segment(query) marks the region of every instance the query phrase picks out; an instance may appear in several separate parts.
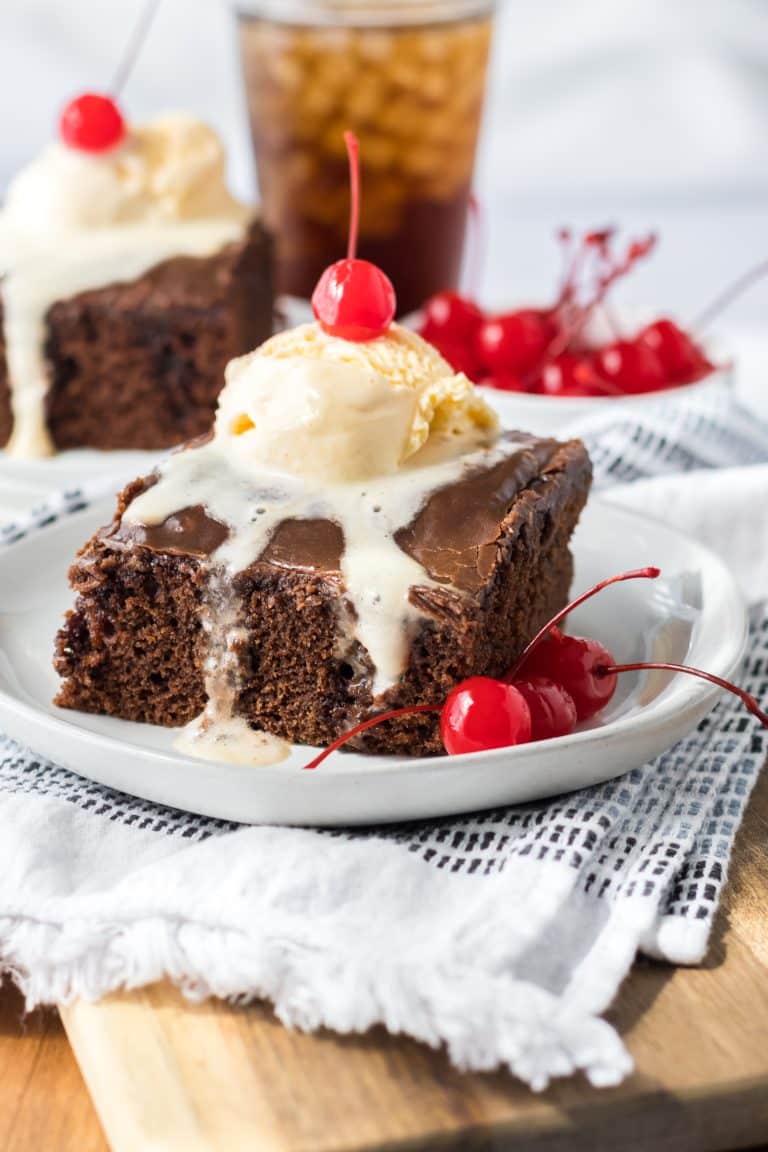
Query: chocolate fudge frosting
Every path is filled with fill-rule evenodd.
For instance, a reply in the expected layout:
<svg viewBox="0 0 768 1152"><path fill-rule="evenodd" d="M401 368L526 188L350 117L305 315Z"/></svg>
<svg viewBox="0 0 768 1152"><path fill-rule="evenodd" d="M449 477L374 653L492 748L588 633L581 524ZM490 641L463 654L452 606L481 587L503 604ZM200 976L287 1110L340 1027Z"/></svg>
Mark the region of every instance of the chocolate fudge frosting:
<svg viewBox="0 0 768 1152"><path fill-rule="evenodd" d="M493 567L495 551L504 516L519 495L545 469L557 446L555 440L531 438L520 448L521 433L507 433L504 438L516 446L507 458L488 468L476 469L461 479L433 492L413 521L396 533L395 540L403 551L421 564L430 578L468 592L483 585ZM287 519L278 524L256 563L308 572L339 574L344 543L341 526L324 518ZM199 505L178 511L158 525L132 525L119 521L109 529L105 538L118 543L136 543L157 552L200 557L210 556L228 538L229 530Z"/></svg>
<svg viewBox="0 0 768 1152"><path fill-rule="evenodd" d="M230 535L227 526L209 516L201 504L180 510L159 524L150 526L125 524L121 521L112 526L105 535L105 539L121 543L132 543L141 545L154 551L177 555L189 555L201 558L211 556Z"/></svg>

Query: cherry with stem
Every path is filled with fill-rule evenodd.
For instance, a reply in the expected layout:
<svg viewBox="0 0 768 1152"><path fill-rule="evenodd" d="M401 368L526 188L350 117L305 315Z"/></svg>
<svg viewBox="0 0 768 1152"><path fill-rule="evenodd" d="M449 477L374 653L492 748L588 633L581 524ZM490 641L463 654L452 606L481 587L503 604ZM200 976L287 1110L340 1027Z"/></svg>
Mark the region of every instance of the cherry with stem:
<svg viewBox="0 0 768 1152"><path fill-rule="evenodd" d="M646 567L627 571L605 579L572 600L559 611L544 625L540 629L528 643L518 659L503 678L508 681L514 680L527 659L548 633L576 608L606 588L614 584L636 579L657 579L660 575L662 570L653 566Z"/></svg>
<svg viewBox="0 0 768 1152"><path fill-rule="evenodd" d="M59 121L59 133L62 140L69 148L82 153L98 155L115 149L124 140L127 130L117 99L135 64L160 4L160 0L146 0L120 61L108 95L91 92L86 92L69 101L62 111Z"/></svg>
<svg viewBox="0 0 768 1152"><path fill-rule="evenodd" d="M768 727L768 713L749 692L711 672L672 662L648 661L617 663L610 652L596 640L562 634L557 627L567 614L608 586L632 579L656 579L660 574L658 567L648 566L609 577L572 600L538 631L509 672L501 679L478 675L457 683L442 704L421 704L398 708L367 719L346 732L304 766L313 770L336 750L361 733L384 722L409 715L440 713L440 731L444 746L450 755L520 744L539 739L554 738L571 732L577 721L585 720L603 709L614 693L617 676L627 672L660 670L695 676L737 696L764 727ZM532 653L542 666L530 668Z"/></svg>
<svg viewBox="0 0 768 1152"><path fill-rule="evenodd" d="M360 177L359 146L355 134L346 130L344 137L349 159L351 203L347 256L326 268L319 279L312 296L312 310L321 328L328 335L354 342L368 342L385 334L394 318L396 310L396 296L391 282L384 272L375 265L356 256L360 215Z"/></svg>
<svg viewBox="0 0 768 1152"><path fill-rule="evenodd" d="M543 626L526 647L513 669L503 680L508 683L512 679L523 662L546 635L570 612L609 585L623 581L638 578L655 578L661 573L658 568L647 567L642 569L629 571L606 579L573 600L557 613L547 624ZM367 730L384 722L404 716L422 713L442 713L444 705L434 704L420 704L391 710L367 719L341 735L308 763L304 766L304 770L312 770L319 766L332 752L337 750L354 737ZM462 685L458 685L454 692Z"/></svg>
<svg viewBox="0 0 768 1152"><path fill-rule="evenodd" d="M614 229L605 229L586 234L577 250L557 307L562 308L573 302L576 286L575 282L587 253L591 250L596 253L600 267L597 277L597 285L592 297L583 304L573 305L572 315L564 317L564 322L544 353L543 359L552 359L565 350L582 330L595 308L602 305L611 287L622 278L642 259L648 256L656 245L657 237L652 233L641 239L630 242L623 258L613 259L610 247L614 234Z"/></svg>

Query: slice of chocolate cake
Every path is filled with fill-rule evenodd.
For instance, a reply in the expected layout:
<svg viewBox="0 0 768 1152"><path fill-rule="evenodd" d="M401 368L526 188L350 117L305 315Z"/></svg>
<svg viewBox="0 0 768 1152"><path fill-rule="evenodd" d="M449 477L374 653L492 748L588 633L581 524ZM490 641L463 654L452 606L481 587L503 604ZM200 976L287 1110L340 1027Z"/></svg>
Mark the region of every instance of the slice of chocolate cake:
<svg viewBox="0 0 768 1152"><path fill-rule="evenodd" d="M49 384L45 399L45 420L54 448L161 449L200 435L211 428L226 363L266 339L272 332L271 241L256 222L241 239L209 257L175 257L156 266L137 279L86 292L54 304L47 314L45 352ZM0 382L7 373L0 366Z"/></svg>
<svg viewBox="0 0 768 1152"><path fill-rule="evenodd" d="M537 629L566 601L573 570L568 542L586 498L590 479L589 460L580 442L559 443L520 436L509 441L507 458L433 492L415 518L396 533L397 546L423 566L427 580L409 591L419 619L410 636L405 668L396 683L374 699L370 654L350 632L341 563L345 537L339 524L323 518L284 520L277 525L260 557L232 578L231 591L239 606L231 622L237 685L235 713L257 727L293 742L322 745L382 708L441 701L458 681L473 674L499 675L508 668ZM210 560L228 537L228 529L199 506L182 510L154 526L127 525L121 514L152 481L138 481L122 494L114 522L85 545L69 575L79 599L57 639L56 669L65 680L57 700L58 705L164 725L183 725L206 707L206 664L211 652L210 618L213 611ZM406 718L371 730L361 741L366 750L417 755L441 751L435 718L427 715Z"/></svg>
<svg viewBox="0 0 768 1152"><path fill-rule="evenodd" d="M55 664L63 680L58 705L165 725L192 725L198 754L243 759L242 735L266 733L294 742L325 745L357 722L388 707L440 702L459 680L475 674L499 675L509 667L534 632L566 601L572 573L569 540L587 496L592 470L583 444L498 432L493 415L471 386L418 337L394 325L385 336L361 346L325 335L310 325L272 339L256 353L230 365L212 439L175 454L154 477L136 481L121 494L115 519L85 545L69 573L77 601L58 637ZM374 728L358 742L365 750L419 755L441 751L435 717L420 714Z"/></svg>
<svg viewBox="0 0 768 1152"><path fill-rule="evenodd" d="M272 241L251 210L231 197L225 186L223 153L217 137L208 127L188 116L174 115L134 130L106 153L89 153L58 142L19 174L11 186L0 226L0 440L15 456L41 456L66 448L155 449L173 446L210 429L226 363L268 337L273 327Z"/></svg>

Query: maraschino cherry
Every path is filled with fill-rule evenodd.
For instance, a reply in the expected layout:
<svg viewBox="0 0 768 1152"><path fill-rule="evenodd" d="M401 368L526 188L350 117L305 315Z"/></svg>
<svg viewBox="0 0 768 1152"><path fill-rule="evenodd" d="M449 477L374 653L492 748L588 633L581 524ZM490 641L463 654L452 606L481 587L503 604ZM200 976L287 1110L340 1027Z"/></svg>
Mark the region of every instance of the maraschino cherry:
<svg viewBox="0 0 768 1152"><path fill-rule="evenodd" d="M713 367L697 344L676 324L668 318L661 318L643 328L636 338L636 344L651 350L663 367L668 380L681 383L691 382L708 373Z"/></svg>
<svg viewBox="0 0 768 1152"><path fill-rule="evenodd" d="M437 346L441 355L457 373L463 373L471 379L476 378L481 369L472 344L456 342L444 342Z"/></svg>
<svg viewBox="0 0 768 1152"><path fill-rule="evenodd" d="M563 352L545 364L541 370L536 390L544 395L568 397L591 397L618 394L619 388L610 381L600 376L591 357L585 354L579 355L569 352Z"/></svg>
<svg viewBox="0 0 768 1152"><path fill-rule="evenodd" d="M594 676L596 667L607 667L615 663L610 652L596 640L570 636L562 632L556 625L576 608L611 585L635 579L657 579L661 571L655 567L647 567L622 573L602 581L567 604L534 636L516 662L503 678L507 682L518 683L521 679L534 682L538 677L553 681L562 688L571 701L578 721L589 719L605 707L613 696L616 686L616 676Z"/></svg>
<svg viewBox="0 0 768 1152"><path fill-rule="evenodd" d="M487 319L480 327L477 337L477 355L479 360L490 372L505 371L520 375L528 373L541 361L556 333L557 329L546 312L534 309L524 309Z"/></svg>
<svg viewBox="0 0 768 1152"><path fill-rule="evenodd" d="M496 679L478 676L459 683L449 694L441 710L440 731L443 744L448 754L462 754L530 742L532 734L532 715L526 698L516 685L508 684Z"/></svg>
<svg viewBox="0 0 768 1152"><path fill-rule="evenodd" d="M570 602L537 632L508 673L501 679L475 675L454 686L443 704L426 704L403 707L370 718L346 732L304 766L314 770L328 755L367 729L395 718L422 713L440 713L440 736L448 754L464 754L563 736L572 732L577 722L589 720L605 707L614 695L618 675L631 671L664 670L696 676L736 695L764 727L768 727L768 713L743 689L711 673L676 663L648 661L617 664L609 651L596 639L566 635L556 626L571 611L613 583L637 579L656 579L660 574L659 568L647 567L609 577Z"/></svg>
<svg viewBox="0 0 768 1152"><path fill-rule="evenodd" d="M614 337L606 343L596 344L589 322L599 311L608 319L605 303L612 286L655 249L655 235L635 239L619 250L613 228L591 231L576 239L567 228L558 233L565 257L561 287L553 304L544 308L524 308L497 315L485 315L471 298L452 292L440 292L425 303L421 332L455 368L479 383L502 390L529 392L553 397L576 398L634 395L692 382L711 372L714 368L696 341L668 318L659 318L632 337L623 337L613 321Z"/></svg>
<svg viewBox="0 0 768 1152"><path fill-rule="evenodd" d="M383 271L369 261L356 258L359 223L360 201L359 148L356 135L349 131L343 133L350 163L351 208L347 258L336 262L324 271L315 288L312 298L313 312L322 329L330 335L354 342L367 342L384 334L394 319L396 308L396 298L392 283Z"/></svg>
<svg viewBox="0 0 768 1152"><path fill-rule="evenodd" d="M124 139L126 132L125 122L118 106L111 97L94 93L85 93L71 100L64 108L60 116L59 129L61 138L68 147L77 150L92 153L100 153L113 149Z"/></svg>
<svg viewBox="0 0 768 1152"><path fill-rule="evenodd" d="M616 386L617 391L627 394L639 394L658 390L671 381L672 377L668 377L661 360L652 347L636 339L634 340L617 340L598 350L594 357L594 363L598 373L604 380Z"/></svg>
<svg viewBox="0 0 768 1152"><path fill-rule="evenodd" d="M527 679L515 680L514 687L527 703L531 719L531 740L538 741L565 735L573 731L579 718L573 697L562 683L543 676L532 676Z"/></svg>
<svg viewBox="0 0 768 1152"><path fill-rule="evenodd" d="M547 649L548 662L539 665L548 677L553 677L573 703L576 719L582 721L592 718L608 704L614 694L616 686L616 676L596 675L596 670L606 668L614 663L613 656L600 642L594 639L561 634L559 643ZM531 668L524 662L518 672L519 676L531 676ZM532 677L532 682L545 677Z"/></svg>
<svg viewBox="0 0 768 1152"><path fill-rule="evenodd" d="M137 19L120 58L109 89L113 96L89 92L72 99L64 108L59 119L59 133L62 140L68 147L80 151L97 154L109 151L119 145L126 136L126 125L115 96L123 91L146 40L160 5L159 0L145 0L139 11Z"/></svg>
<svg viewBox="0 0 768 1152"><path fill-rule="evenodd" d="M424 315L421 333L425 339L436 344L446 341L472 342L484 320L483 313L473 302L454 291L447 290L438 293L429 299L424 308Z"/></svg>

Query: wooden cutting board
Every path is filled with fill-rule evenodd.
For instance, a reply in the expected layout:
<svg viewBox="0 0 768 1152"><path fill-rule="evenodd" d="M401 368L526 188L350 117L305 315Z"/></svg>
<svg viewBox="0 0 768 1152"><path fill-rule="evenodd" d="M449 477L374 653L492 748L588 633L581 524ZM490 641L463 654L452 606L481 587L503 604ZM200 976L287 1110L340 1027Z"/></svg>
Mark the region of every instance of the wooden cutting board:
<svg viewBox="0 0 768 1152"><path fill-rule="evenodd" d="M113 1152L240 1152L368 1152L429 1150L523 1149L527 1152L635 1152L706 1152L768 1144L768 774L764 774L739 837L729 887L706 966L692 971L639 962L610 1013L634 1054L637 1071L617 1089L596 1091L581 1081L560 1082L538 1097L505 1075L459 1075L441 1054L377 1030L364 1037L308 1036L285 1031L265 1005L238 1010L214 1001L191 1007L167 984L90 1005L80 1002L62 1012L65 1025Z"/></svg>

